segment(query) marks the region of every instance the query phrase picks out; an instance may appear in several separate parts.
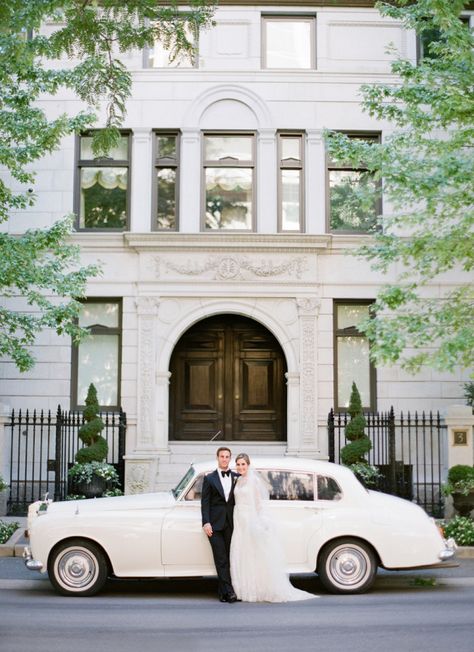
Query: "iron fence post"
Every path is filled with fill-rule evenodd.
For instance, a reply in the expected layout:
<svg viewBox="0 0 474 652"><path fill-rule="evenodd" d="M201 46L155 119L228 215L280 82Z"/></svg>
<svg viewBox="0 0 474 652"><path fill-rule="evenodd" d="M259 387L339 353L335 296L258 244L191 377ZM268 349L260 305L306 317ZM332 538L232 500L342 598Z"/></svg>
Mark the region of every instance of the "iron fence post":
<svg viewBox="0 0 474 652"><path fill-rule="evenodd" d="M397 494L396 477L396 445L395 422L395 416L393 406L391 406L388 421L388 444L389 466L389 474L390 492L395 495Z"/></svg>
<svg viewBox="0 0 474 652"><path fill-rule="evenodd" d="M55 473L54 490L54 500L58 501L62 499L61 491L62 449L62 414L60 405L58 405L56 420L55 447L55 460L54 469Z"/></svg>
<svg viewBox="0 0 474 652"><path fill-rule="evenodd" d="M334 437L335 439L334 422L334 412L332 407L328 415L328 455L330 463L335 461L335 442Z"/></svg>

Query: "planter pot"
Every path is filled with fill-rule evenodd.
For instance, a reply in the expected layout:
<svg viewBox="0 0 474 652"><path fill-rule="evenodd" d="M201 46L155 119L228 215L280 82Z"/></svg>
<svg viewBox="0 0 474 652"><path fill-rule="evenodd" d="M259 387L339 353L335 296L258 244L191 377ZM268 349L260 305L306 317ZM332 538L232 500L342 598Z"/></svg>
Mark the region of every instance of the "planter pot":
<svg viewBox="0 0 474 652"><path fill-rule="evenodd" d="M99 497L103 494L107 487L107 482L104 478L97 476L93 475L90 482L84 481L72 482L72 493L86 496L86 498L92 498Z"/></svg>
<svg viewBox="0 0 474 652"><path fill-rule="evenodd" d="M471 512L474 508L474 491L472 491L466 495L459 493L453 493L452 496L453 500L453 504L455 508L461 516L469 516Z"/></svg>

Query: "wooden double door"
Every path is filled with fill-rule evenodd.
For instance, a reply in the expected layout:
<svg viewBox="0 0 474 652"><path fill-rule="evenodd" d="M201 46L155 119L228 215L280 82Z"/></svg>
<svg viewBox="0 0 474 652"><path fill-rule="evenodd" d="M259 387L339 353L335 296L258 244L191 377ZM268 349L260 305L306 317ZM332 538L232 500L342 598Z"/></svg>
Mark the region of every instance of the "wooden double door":
<svg viewBox="0 0 474 652"><path fill-rule="evenodd" d="M265 328L253 320L233 315L225 315L205 319L194 326L183 335L173 353L170 364L170 439L191 441L202 440L208 441L220 431L216 442L227 440L258 441L286 441L286 364L283 352L275 337Z"/></svg>

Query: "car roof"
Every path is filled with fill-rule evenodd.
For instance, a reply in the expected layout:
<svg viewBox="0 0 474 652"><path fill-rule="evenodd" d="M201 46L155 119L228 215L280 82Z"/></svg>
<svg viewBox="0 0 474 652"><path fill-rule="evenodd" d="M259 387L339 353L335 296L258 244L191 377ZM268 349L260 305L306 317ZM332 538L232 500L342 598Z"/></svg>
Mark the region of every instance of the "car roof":
<svg viewBox="0 0 474 652"><path fill-rule="evenodd" d="M271 457L251 456L251 467L258 469L267 469L315 472L333 475L347 474L353 477L352 472L344 466L322 460L316 460L307 458L287 457ZM196 473L208 472L217 468L216 459L205 462L192 463ZM231 460L231 469L235 465Z"/></svg>

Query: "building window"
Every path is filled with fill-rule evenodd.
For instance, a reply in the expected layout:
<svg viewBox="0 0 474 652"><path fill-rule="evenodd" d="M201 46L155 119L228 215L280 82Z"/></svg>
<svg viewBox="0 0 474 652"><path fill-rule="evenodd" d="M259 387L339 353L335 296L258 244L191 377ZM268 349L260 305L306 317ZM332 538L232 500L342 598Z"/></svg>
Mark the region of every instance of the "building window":
<svg viewBox="0 0 474 652"><path fill-rule="evenodd" d="M85 405L85 400L90 383L94 384L97 390L99 404L103 407L118 408L120 404L120 386L122 305L120 300L112 299L91 299L84 302L79 318L79 325L89 330L90 336L82 341L77 346L73 346L72 367L72 406L81 407Z"/></svg>
<svg viewBox="0 0 474 652"><path fill-rule="evenodd" d="M371 192L376 190L377 184L372 174L364 167L355 168L348 164L333 161L328 159L327 170L329 190L328 195L329 231L352 233L367 233L374 232L378 227L377 219L382 210L381 199L377 200L368 205L366 199L362 197L361 193L366 190ZM357 138L376 143L380 141L380 135L374 135L348 134L352 138Z"/></svg>
<svg viewBox="0 0 474 652"><path fill-rule="evenodd" d="M179 166L179 134L175 132L154 132L154 154L155 168L154 172L153 215L153 230L178 230L178 204L179 182L178 172Z"/></svg>
<svg viewBox="0 0 474 652"><path fill-rule="evenodd" d="M358 330L358 325L369 317L372 301L348 301L336 301L334 305L334 318L335 388L335 408L344 411L349 405L352 383L355 382L359 391L363 408L375 410L375 389L376 385L375 366L370 362L368 338Z"/></svg>
<svg viewBox="0 0 474 652"><path fill-rule="evenodd" d="M443 39L440 30L433 28L423 30L417 36L417 61L419 62L423 59L436 59L438 56L434 49L430 48L432 44L442 43ZM465 15L459 17L460 21L469 29L470 25L470 17Z"/></svg>
<svg viewBox="0 0 474 652"><path fill-rule="evenodd" d="M315 69L316 65L315 28L315 16L264 16L262 20L262 67L268 69Z"/></svg>
<svg viewBox="0 0 474 652"><path fill-rule="evenodd" d="M184 68L186 69L198 67L199 32L188 23L184 27L185 35L193 50L176 52L171 46L164 44L161 40L156 40L153 46L145 51L145 66L151 68Z"/></svg>
<svg viewBox="0 0 474 652"><path fill-rule="evenodd" d="M94 157L92 150L92 135L88 134L79 137L77 150L78 154L78 159L75 200L75 212L78 217L78 228L82 230L122 231L128 228L129 201L130 136L130 135L123 133L118 145L110 151L107 157Z"/></svg>
<svg viewBox="0 0 474 652"><path fill-rule="evenodd" d="M204 151L203 155L204 163L204 230L253 230L254 224L255 135L244 133L223 134L204 134Z"/></svg>
<svg viewBox="0 0 474 652"><path fill-rule="evenodd" d="M278 133L278 157L279 163L278 196L279 216L278 229L282 232L300 232L304 230L304 184L303 135L299 133Z"/></svg>

